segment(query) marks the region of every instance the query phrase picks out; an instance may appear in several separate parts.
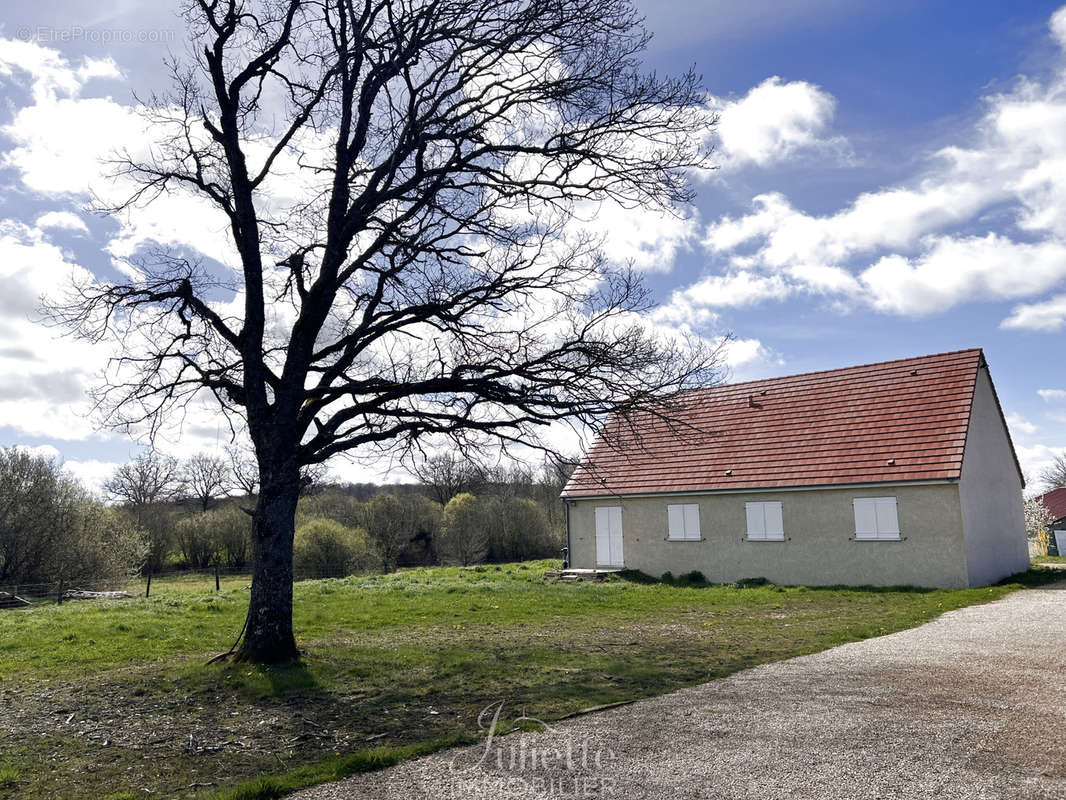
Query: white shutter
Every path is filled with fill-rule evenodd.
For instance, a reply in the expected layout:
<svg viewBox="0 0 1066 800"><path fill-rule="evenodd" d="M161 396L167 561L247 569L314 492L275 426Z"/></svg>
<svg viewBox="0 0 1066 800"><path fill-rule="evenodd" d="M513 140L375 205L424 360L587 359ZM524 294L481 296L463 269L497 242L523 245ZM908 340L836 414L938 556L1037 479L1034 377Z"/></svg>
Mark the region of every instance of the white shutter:
<svg viewBox="0 0 1066 800"><path fill-rule="evenodd" d="M855 521L855 532L856 538L877 538L877 521L876 500L872 498L858 498L853 500Z"/></svg>
<svg viewBox="0 0 1066 800"><path fill-rule="evenodd" d="M698 540L700 537L699 504L688 504L683 506L684 514L684 523L685 537L689 539L694 539Z"/></svg>
<svg viewBox="0 0 1066 800"><path fill-rule="evenodd" d="M669 526L668 535L670 539L683 539L685 536L685 522L684 507L680 505L668 505L668 524Z"/></svg>
<svg viewBox="0 0 1066 800"><path fill-rule="evenodd" d="M613 566L621 566L624 564L622 548L622 522L621 507L618 506L609 508L610 514L610 559L609 563Z"/></svg>
<svg viewBox="0 0 1066 800"><path fill-rule="evenodd" d="M900 533L898 524L897 505L895 496L886 498L876 498L876 510L877 530L879 538L898 538Z"/></svg>
<svg viewBox="0 0 1066 800"><path fill-rule="evenodd" d="M767 502L762 504L764 510L765 532L767 539L784 539L782 511L782 504L779 502Z"/></svg>
<svg viewBox="0 0 1066 800"><path fill-rule="evenodd" d="M763 508L761 503L746 503L747 531L748 538L753 539L766 539L766 528Z"/></svg>

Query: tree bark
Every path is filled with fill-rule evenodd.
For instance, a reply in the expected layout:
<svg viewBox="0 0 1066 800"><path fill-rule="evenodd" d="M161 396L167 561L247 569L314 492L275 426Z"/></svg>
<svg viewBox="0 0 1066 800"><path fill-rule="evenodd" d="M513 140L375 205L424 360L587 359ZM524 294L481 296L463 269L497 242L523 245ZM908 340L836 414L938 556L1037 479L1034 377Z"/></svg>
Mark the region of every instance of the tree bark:
<svg viewBox="0 0 1066 800"><path fill-rule="evenodd" d="M293 571L293 545L295 516L299 492L299 470L294 468L274 477L265 476L255 510L252 528L253 552L253 570L250 601L243 640L234 655L234 660L258 663L278 663L294 660L299 657L292 626Z"/></svg>

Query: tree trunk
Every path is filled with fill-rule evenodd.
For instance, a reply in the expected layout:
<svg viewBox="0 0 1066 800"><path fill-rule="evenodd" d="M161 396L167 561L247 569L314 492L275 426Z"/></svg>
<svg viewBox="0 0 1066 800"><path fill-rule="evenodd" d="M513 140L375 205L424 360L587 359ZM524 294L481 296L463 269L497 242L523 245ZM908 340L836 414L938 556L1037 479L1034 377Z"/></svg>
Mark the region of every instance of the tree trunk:
<svg viewBox="0 0 1066 800"><path fill-rule="evenodd" d="M252 526L253 570L250 601L243 641L234 655L234 660L261 663L276 663L295 660L298 656L292 625L294 523L299 491L299 471L294 469L275 476L265 475L254 513Z"/></svg>

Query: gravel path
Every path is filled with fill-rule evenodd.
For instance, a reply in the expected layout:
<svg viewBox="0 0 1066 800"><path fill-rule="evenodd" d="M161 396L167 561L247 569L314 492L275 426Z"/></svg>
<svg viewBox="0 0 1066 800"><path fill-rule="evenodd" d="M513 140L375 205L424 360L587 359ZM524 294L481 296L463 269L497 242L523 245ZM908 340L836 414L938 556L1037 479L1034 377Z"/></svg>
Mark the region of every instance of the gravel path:
<svg viewBox="0 0 1066 800"><path fill-rule="evenodd" d="M414 800L418 798L625 798L702 798L818 798L944 798L950 800L973 798L1066 798L1066 582L1050 588L1015 592L999 602L957 610L918 628L756 668L686 690L560 723L545 732L503 737L476 748L449 751L299 793L300 800Z"/></svg>

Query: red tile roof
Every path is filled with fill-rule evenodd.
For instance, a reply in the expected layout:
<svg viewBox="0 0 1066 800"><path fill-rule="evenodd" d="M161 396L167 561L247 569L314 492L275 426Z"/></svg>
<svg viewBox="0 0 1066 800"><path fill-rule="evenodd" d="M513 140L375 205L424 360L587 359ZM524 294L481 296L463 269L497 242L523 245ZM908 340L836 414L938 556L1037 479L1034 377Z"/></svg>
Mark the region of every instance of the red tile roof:
<svg viewBox="0 0 1066 800"><path fill-rule="evenodd" d="M1066 488L1057 488L1042 495L1038 498L1053 516L1053 521L1057 521L1062 518L1066 517Z"/></svg>
<svg viewBox="0 0 1066 800"><path fill-rule="evenodd" d="M808 486L878 482L959 479L978 370L985 363L980 348L689 391L678 396L679 406L667 422L645 414L633 422L640 438L625 437L620 419L607 421L607 439L598 438L562 493L568 497Z"/></svg>

